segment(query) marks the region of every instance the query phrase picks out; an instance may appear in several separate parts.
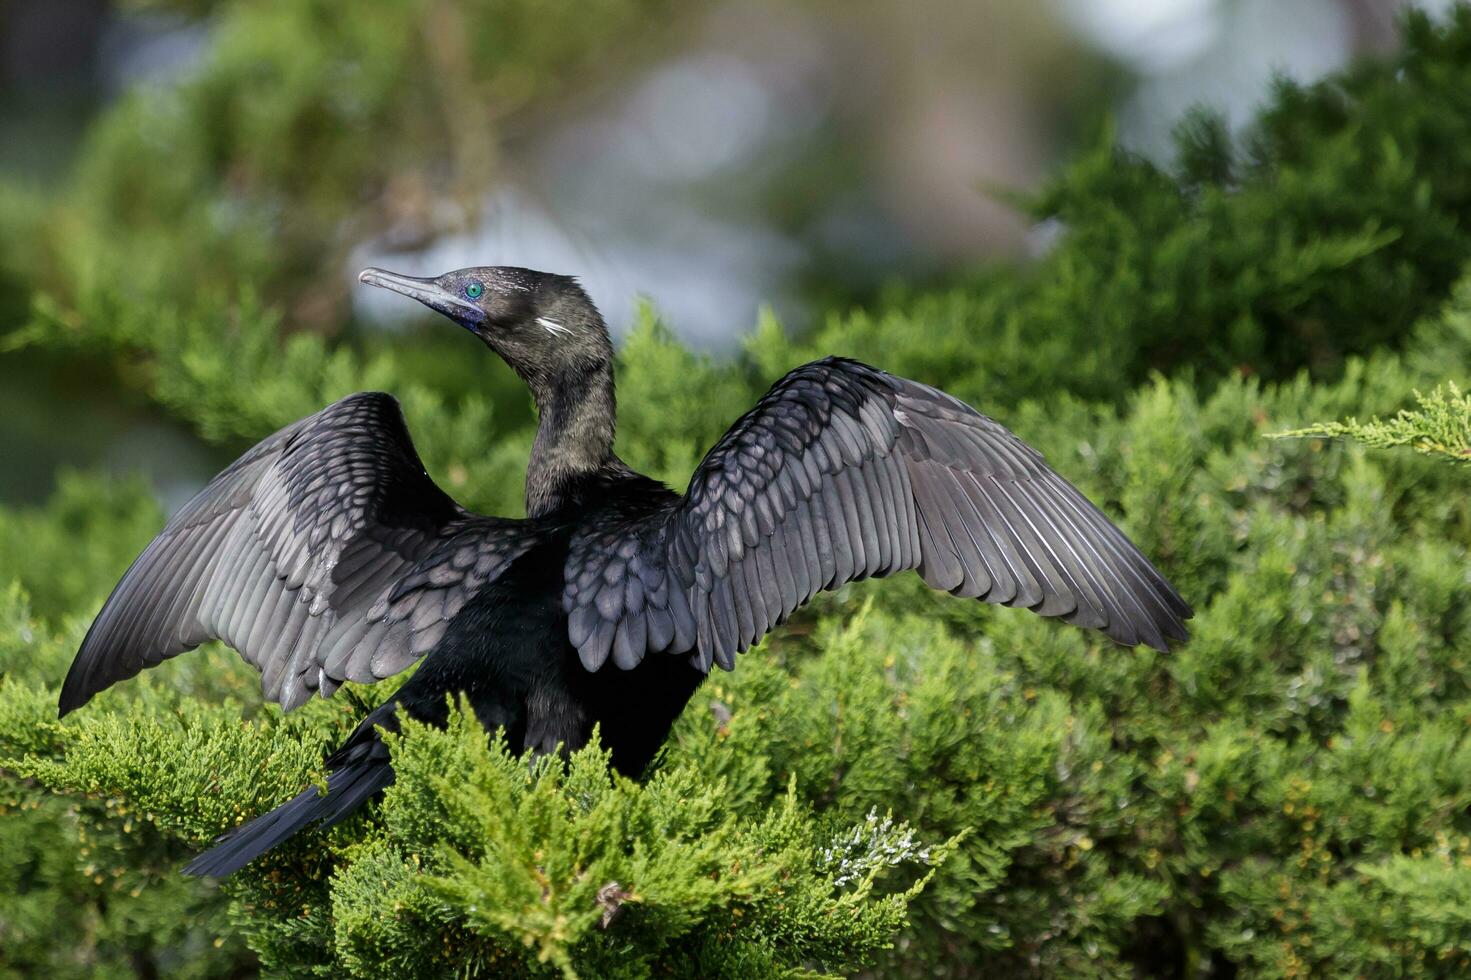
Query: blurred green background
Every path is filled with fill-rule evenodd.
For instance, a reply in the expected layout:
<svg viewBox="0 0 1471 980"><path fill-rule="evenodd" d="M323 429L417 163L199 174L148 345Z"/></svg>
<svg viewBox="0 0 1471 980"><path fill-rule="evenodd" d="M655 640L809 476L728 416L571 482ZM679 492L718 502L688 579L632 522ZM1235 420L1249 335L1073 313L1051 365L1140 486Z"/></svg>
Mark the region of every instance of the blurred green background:
<svg viewBox="0 0 1471 980"><path fill-rule="evenodd" d="M1346 0L1054 0L1038 3L674 3L669 0L0 1L0 977L485 976L1468 976L1471 962L1471 404L1448 383L1471 387L1471 6ZM59 724L55 690L95 609L171 508L253 441L355 389L394 392L431 475L467 507L515 516L534 422L524 385L462 332L353 281L369 263L420 274L487 262L579 274L619 335L620 455L678 487L710 444L781 372L834 352L942 387L1008 424L1116 519L1196 606L1192 641L1164 657L1034 617L931 593L908 575L823 596L696 696L647 783L613 782L596 751L547 776L493 753L474 726L413 733L394 748L399 781L377 806L328 833L306 833L222 886L180 878L178 866L219 830L293 795L387 683L283 714L261 702L252 670L215 644L117 686ZM1422 413L1358 433L1362 443L1268 437L1322 420L1387 416L1420 403ZM606 931L598 891L610 880L637 896ZM832 854L866 870L839 875Z"/></svg>
<svg viewBox="0 0 1471 980"><path fill-rule="evenodd" d="M332 5L150 0L9 0L0 6L0 181L6 261L0 284L0 329L25 323L37 289L63 295L116 273L141 295L184 298L245 285L283 312L284 328L354 341L388 332L407 343L432 328L408 308L352 287L354 270L369 263L426 273L469 264L521 264L580 275L619 333L646 296L693 347L730 352L767 303L798 331L828 310L872 299L889 283L953 281L985 259L1025 259L1047 248L1053 223L1033 223L994 192L1032 190L1112 112L1124 144L1160 157L1183 111L1203 100L1240 126L1266 96L1273 71L1308 82L1360 55L1393 46L1395 2L1306 0L1289 5L1245 0L1056 0L1050 3L600 3L566 35L559 16L530 4L367 3L339 12ZM145 473L167 504L176 504L229 457L132 394L110 358L84 347L61 356L31 350L0 357L0 500L35 502L49 494L61 465ZM76 236L106 255L78 260ZM47 224L50 241L38 240L25 219Z"/></svg>

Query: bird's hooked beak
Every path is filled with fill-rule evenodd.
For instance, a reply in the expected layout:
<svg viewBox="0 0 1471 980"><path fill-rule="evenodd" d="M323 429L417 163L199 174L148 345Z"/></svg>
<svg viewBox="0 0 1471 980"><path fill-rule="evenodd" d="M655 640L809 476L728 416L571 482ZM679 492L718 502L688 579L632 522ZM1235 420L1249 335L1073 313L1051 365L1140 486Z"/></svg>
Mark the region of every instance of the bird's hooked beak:
<svg viewBox="0 0 1471 980"><path fill-rule="evenodd" d="M436 279L411 277L376 268L368 268L359 273L358 279L362 283L387 289L412 298L434 310L467 327L474 327L486 318L483 310L458 292L445 288Z"/></svg>

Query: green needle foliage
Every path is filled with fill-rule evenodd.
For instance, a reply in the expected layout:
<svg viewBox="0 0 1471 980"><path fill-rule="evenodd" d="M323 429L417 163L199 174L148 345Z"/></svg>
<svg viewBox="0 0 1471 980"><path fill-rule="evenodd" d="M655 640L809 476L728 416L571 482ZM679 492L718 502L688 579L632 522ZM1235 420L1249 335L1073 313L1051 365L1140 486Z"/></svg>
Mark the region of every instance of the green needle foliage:
<svg viewBox="0 0 1471 980"><path fill-rule="evenodd" d="M260 702L254 672L218 646L183 656L107 692L63 723L55 720L56 691L82 632L117 576L163 521L143 486L75 474L45 506L0 513L0 976L508 976L1205 976L1466 976L1471 965L1471 506L1462 469L1422 455L1268 436L1322 419L1392 417L1412 390L1432 391L1419 412L1378 424L1464 446L1465 372L1471 356L1471 11L1438 28L1412 17L1401 55L1309 88L1283 87L1247 134L1234 140L1203 116L1188 122L1173 171L1103 147L1083 152L1030 207L1061 222L1053 251L1027 269L993 268L938 292L897 288L870 309L835 314L799 338L766 317L735 360L718 363L685 350L650 312L620 348L620 453L679 486L703 451L778 373L820 353L847 353L941 386L1002 419L1116 518L1197 607L1193 640L1169 655L1127 649L1025 613L937 596L909 575L824 596L697 693L646 781L617 779L596 745L561 761L514 759L460 712L445 731L411 725L391 742L399 779L379 803L329 831L308 831L222 885L179 878L177 868L213 836L321 779L321 760L386 688L353 688L287 716ZM167 100L126 99L101 126L77 180L97 186L88 208L28 199L0 220L46 224L39 253L5 257L3 283L22 284L34 315L12 341L114 352L121 376L212 439L240 446L348 391L381 387L400 395L431 475L466 505L515 514L531 429L524 393L488 353L459 374L466 338L445 328L409 342L331 342L297 325L293 263L354 201L203 122L222 106L261 115L295 161L294 119L349 109L392 126L401 111L332 103L321 90L339 64L409 40L334 21L321 34L289 32L290 3L222 6L222 51ZM212 230L197 284L162 275L187 247L167 226L197 205ZM253 32L269 29L285 51L257 90L259 108L231 101ZM278 222L256 205L312 198L311 220ZM233 213L229 160L243 160L248 209ZM177 169L150 157L157 145L182 147ZM582 8L546 4L551 31ZM132 256L159 275L125 277Z"/></svg>
<svg viewBox="0 0 1471 980"><path fill-rule="evenodd" d="M1318 423L1308 427L1278 434L1277 438L1308 437L1349 438L1375 448L1412 447L1416 452L1461 463L1471 462L1471 395L1463 395L1455 382L1451 381L1425 395L1415 391L1418 410L1402 410L1385 422L1374 416L1367 424L1351 418L1341 422Z"/></svg>

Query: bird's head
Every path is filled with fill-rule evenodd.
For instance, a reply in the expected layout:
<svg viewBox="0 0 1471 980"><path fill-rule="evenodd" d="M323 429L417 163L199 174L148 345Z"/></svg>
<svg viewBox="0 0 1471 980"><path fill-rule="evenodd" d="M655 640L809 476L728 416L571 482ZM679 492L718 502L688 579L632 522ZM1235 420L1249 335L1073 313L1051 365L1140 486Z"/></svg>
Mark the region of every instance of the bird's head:
<svg viewBox="0 0 1471 980"><path fill-rule="evenodd" d="M419 301L477 335L530 383L556 383L567 374L604 367L612 361L612 346L601 315L574 278L515 267L473 267L449 272L433 278L410 277L373 267L360 272L358 281L397 292Z"/></svg>

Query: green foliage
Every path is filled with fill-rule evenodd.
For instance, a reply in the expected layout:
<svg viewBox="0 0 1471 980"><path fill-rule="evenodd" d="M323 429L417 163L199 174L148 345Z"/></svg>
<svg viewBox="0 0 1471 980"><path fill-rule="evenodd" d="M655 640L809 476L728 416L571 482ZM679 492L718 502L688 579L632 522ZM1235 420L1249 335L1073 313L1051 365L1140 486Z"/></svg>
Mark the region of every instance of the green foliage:
<svg viewBox="0 0 1471 980"><path fill-rule="evenodd" d="M223 929L226 899L177 876L179 862L186 859L190 848L160 828L161 815L123 799L96 792L60 796L10 766L23 757L55 756L67 750L69 733L55 721L55 679L63 674L81 634L76 628L58 634L32 617L17 584L0 589L0 855L0 952L0 977L78 976L127 978L144 973L192 978L220 977L248 967L253 959L242 938ZM134 744L143 720L110 719L119 743Z"/></svg>
<svg viewBox="0 0 1471 980"><path fill-rule="evenodd" d="M396 758L410 775L391 790L381 811L398 861L437 872L418 883L428 896L461 911L454 926L483 943L486 962L529 960L595 976L642 976L653 971L685 975L738 975L752 962L783 973L811 965L852 968L888 946L922 880L898 892L875 891L881 876L894 867L923 867L932 857L907 828L871 818L849 831L814 819L793 791L741 810L729 806L725 785L688 764L667 767L642 786L609 776L608 758L595 747L574 754L566 768L554 761L528 765L490 744L476 724L457 719L446 733L421 729L398 741ZM444 956L440 935L414 945L409 924L353 937L357 958L343 957L352 969L372 971L386 949L400 956L420 945L430 958ZM378 921L377 876L372 872L355 882L366 921ZM451 949L450 964L462 962L459 951Z"/></svg>
<svg viewBox="0 0 1471 980"><path fill-rule="evenodd" d="M1237 146L1208 115L1196 114L1181 128L1174 172L1118 149L1110 130L1024 204L1032 217L1054 221L1060 233L1049 252L1021 274L990 274L967 286L935 295L899 295L877 311L831 318L802 349L852 352L903 373L984 391L992 405L1060 389L1093 399L1116 400L1154 372L1188 367L1202 380L1240 373L1281 380L1308 366L1326 378L1342 368L1346 355L1401 343L1413 321L1435 309L1471 248L1471 17L1465 5L1456 7L1445 30L1416 15L1407 20L1402 51L1394 58L1305 87L1284 81ZM910 344L904 325L921 319L927 325L925 344Z"/></svg>
<svg viewBox="0 0 1471 980"><path fill-rule="evenodd" d="M1471 508L1462 473L1416 454L1373 454L1353 445L1265 438L1325 418L1391 417L1411 391L1436 389L1421 409L1349 431L1464 446L1465 370L1471 363L1470 13L1460 9L1442 31L1412 19L1404 53L1308 90L1284 85L1248 135L1236 141L1206 115L1188 120L1173 174L1103 147L1083 154L1033 206L1062 220L1056 247L1029 270L993 268L948 289L893 293L794 339L767 315L739 358L723 364L687 351L647 312L620 352L620 451L632 464L680 484L704 448L782 371L816 354L844 352L944 387L1001 418L1117 519L1197 606L1193 640L1169 655L1127 650L1034 616L932 594L910 575L821 597L775 638L699 690L646 784L613 777L596 745L556 763L514 759L457 711L447 731L411 725L391 742L400 779L376 806L331 830L305 833L221 887L179 878L174 869L215 834L299 791L381 687L310 705L289 717L259 703L253 672L218 647L184 656L109 691L63 723L54 719L56 689L92 611L162 518L140 485L69 476L48 505L0 517L0 974L234 976L258 960L268 973L325 976L769 976L869 970L881 976L1464 975L1471 969L1471 577ZM350 390L381 387L400 395L432 476L467 505L515 514L531 427L523 389L486 353L464 358L465 337L446 331L405 342L334 343L280 326L310 320L296 303L291 262L354 198L323 174L298 174L295 135L317 117L391 123L434 92L398 93L371 69L362 107L325 100L320 87L358 52L398 51L387 63L412 74L417 34L363 40L375 25L329 24L310 58L267 57L260 110L238 100L244 54L274 37L283 51L319 41L291 32L322 11L221 3L223 54L165 98L127 100L95 139L79 180L94 187L89 208L26 209L52 218L43 257L0 257L39 296L21 341L116 350L125 377L212 439L244 444ZM355 156L365 144L324 148L370 186L393 163ZM573 30L545 49L573 59L589 35ZM195 255L167 230L211 224ZM161 273L176 256L199 277L188 289ZM282 161L256 158L262 133L284 141ZM573 7L550 4L546 31L566 29ZM154 142L179 150L178 172L158 165ZM302 221L279 211L309 196ZM215 149L187 145L199 125ZM560 69L524 71L549 86ZM165 217L127 211L135 198Z"/></svg>
<svg viewBox="0 0 1471 980"><path fill-rule="evenodd" d="M1308 427L1278 434L1278 438L1318 436L1353 439L1375 448L1411 447L1420 453L1461 463L1471 462L1471 395L1463 395L1452 380L1424 395L1417 390L1414 394L1419 406L1417 410L1401 410L1386 422L1375 417L1365 424L1352 417L1342 422L1318 423Z"/></svg>
<svg viewBox="0 0 1471 980"><path fill-rule="evenodd" d="M368 0L348 16L326 0L216 2L210 48L198 69L178 85L141 87L106 114L88 137L71 192L46 219L33 246L36 279L81 302L91 290L116 291L129 300L191 303L197 294L249 282L290 300L295 319L324 323L341 310L348 279L333 293L322 290L322 276L340 271L343 243L380 230L411 238L443 231L427 211L431 195L446 194L470 220L496 167L497 123L611 58L637 56L667 6L655 0L608 0L592 5L567 0L466 0L459 2ZM347 237L338 224L351 216L354 226Z"/></svg>
<svg viewBox="0 0 1471 980"><path fill-rule="evenodd" d="M138 480L119 482L71 473L64 474L45 507L0 511L0 582L26 581L31 604L43 616L58 617L67 612L83 613L117 581L118 561L126 561L141 550L156 532L162 519L157 503ZM87 548L78 550L77 541L87 541Z"/></svg>
<svg viewBox="0 0 1471 980"><path fill-rule="evenodd" d="M693 760L666 768L644 785L611 776L607 756L594 745L570 758L530 764L503 751L472 719L456 712L446 731L411 724L392 742L398 779L371 820L357 819L327 839L296 841L231 887L240 932L275 975L436 976L461 969L637 977L655 969L677 975L744 976L754 963L763 975L859 967L891 944L910 902L947 848L922 845L906 826L870 816L851 827L816 817L794 790L733 807L724 781L709 778ZM318 703L287 719L274 709L243 725L238 702L184 695L174 686L146 685L122 712L87 712L75 722L54 722L54 686L7 681L0 702L0 758L26 792L16 805L28 821L47 788L72 798L59 826L76 832L43 836L37 858L56 863L76 849L75 865L51 870L61 883L79 871L99 885L170 908L182 899L217 905L213 890L176 877L177 864L188 850L297 789L304 774L317 771L328 743L345 737L353 722L353 705ZM12 588L9 614L32 633ZM142 935L172 955L173 934ZM16 636L5 636L4 662L16 657ZM40 916L27 915L11 928L33 930ZM55 901L59 890L40 889L37 898ZM761 757L750 755L741 764L761 770Z"/></svg>

